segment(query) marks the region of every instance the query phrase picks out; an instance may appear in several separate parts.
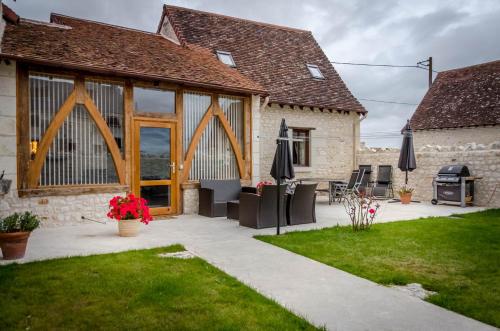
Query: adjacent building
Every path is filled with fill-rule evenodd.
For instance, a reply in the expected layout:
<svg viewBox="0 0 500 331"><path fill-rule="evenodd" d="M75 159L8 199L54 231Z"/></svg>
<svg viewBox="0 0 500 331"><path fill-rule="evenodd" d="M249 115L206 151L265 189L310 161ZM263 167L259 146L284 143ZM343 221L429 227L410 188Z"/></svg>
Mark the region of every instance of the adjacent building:
<svg viewBox="0 0 500 331"><path fill-rule="evenodd" d="M238 178L247 183L268 179L275 148L275 140L281 118L285 118L291 130L293 158L298 176L324 176L346 178L355 165L359 139L359 122L367 113L349 91L310 32L173 6L164 6L157 32L152 33L53 13L48 22L23 19L3 4L0 53L0 167L13 182L11 191L0 197L0 216L16 211L32 210L44 217L47 225L78 223L82 217L103 218L109 198L119 193L132 192L148 199L154 215L164 215L196 212L198 181L203 178Z"/></svg>
<svg viewBox="0 0 500 331"><path fill-rule="evenodd" d="M500 60L476 65L440 72L413 115L411 119L411 124L414 131L414 142L417 148L427 145L441 145L448 146L465 145L471 143L487 145L500 141Z"/></svg>

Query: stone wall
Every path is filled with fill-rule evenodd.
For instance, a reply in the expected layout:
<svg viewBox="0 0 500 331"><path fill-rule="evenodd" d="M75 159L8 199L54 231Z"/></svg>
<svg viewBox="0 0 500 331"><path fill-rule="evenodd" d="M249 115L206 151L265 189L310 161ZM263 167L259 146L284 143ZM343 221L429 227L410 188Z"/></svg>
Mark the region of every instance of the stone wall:
<svg viewBox="0 0 500 331"><path fill-rule="evenodd" d="M296 178L313 177L324 177L346 179L355 165L355 152L358 148L359 122L359 116L355 113L344 114L324 112L317 110L293 108L286 106L282 108L273 103L271 107L266 107L260 114L260 134L259 138L260 158L260 180L270 180L270 171L276 148L275 140L279 130L281 119L285 117L288 127L307 128L312 128L311 133L311 167L296 168Z"/></svg>
<svg viewBox="0 0 500 331"><path fill-rule="evenodd" d="M409 173L409 186L415 188L415 197L427 202L432 199L432 180L442 166L452 164L463 164L467 165L472 175L484 178L475 182L475 204L481 206L493 206L500 207L500 141L487 145L473 143L459 146L438 146L427 145L416 149L417 169ZM404 173L397 168L399 156L399 149L389 148L362 148L357 155L359 164L370 164L375 168L371 179L376 180L377 165L393 165L393 180L395 190L404 184Z"/></svg>
<svg viewBox="0 0 500 331"><path fill-rule="evenodd" d="M89 223L90 221L82 219L82 216L94 220L105 221L108 210L108 204L110 199L116 195L122 195L125 193L111 193L89 194L70 196L33 197L25 198L18 198L14 189L10 194L0 199L0 217L4 217L9 214L16 212L30 211L40 216L42 220L41 226L46 227L53 227L65 225L73 225Z"/></svg>
<svg viewBox="0 0 500 331"><path fill-rule="evenodd" d="M0 173L5 169L5 179L12 179L12 187L16 186L16 115L16 63L11 61L10 65L6 65L4 61L0 61Z"/></svg>
<svg viewBox="0 0 500 331"><path fill-rule="evenodd" d="M466 128L449 129L414 131L414 146L418 148L429 145L439 144L443 146L457 146L472 143L487 145L500 140L500 125L495 126Z"/></svg>
<svg viewBox="0 0 500 331"><path fill-rule="evenodd" d="M198 188L184 188L182 191L182 200L183 214L196 214L198 213L199 205L199 193Z"/></svg>

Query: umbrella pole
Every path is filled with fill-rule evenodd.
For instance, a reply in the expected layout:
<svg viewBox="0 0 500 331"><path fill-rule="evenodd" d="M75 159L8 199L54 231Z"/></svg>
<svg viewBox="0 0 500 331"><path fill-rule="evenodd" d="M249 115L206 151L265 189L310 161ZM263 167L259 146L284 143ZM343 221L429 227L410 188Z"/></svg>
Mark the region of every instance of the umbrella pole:
<svg viewBox="0 0 500 331"><path fill-rule="evenodd" d="M277 230L276 234L279 235L280 233L280 183L281 179L280 168L280 153L278 152L276 156L276 160L277 178L276 180L277 184L277 226L276 230ZM276 142L277 144L277 150L279 151L281 143L281 142L278 138Z"/></svg>
<svg viewBox="0 0 500 331"><path fill-rule="evenodd" d="M409 184L408 183L408 170L406 170L405 173L405 185Z"/></svg>

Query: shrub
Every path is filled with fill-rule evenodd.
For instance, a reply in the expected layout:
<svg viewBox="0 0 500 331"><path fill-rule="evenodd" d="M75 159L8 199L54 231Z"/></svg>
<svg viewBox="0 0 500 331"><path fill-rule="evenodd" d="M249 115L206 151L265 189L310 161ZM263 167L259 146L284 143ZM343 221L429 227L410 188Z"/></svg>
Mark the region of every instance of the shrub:
<svg viewBox="0 0 500 331"><path fill-rule="evenodd" d="M26 232L30 232L38 228L40 224L39 217L28 211L24 213L15 213L8 216L1 220L0 221L0 233Z"/></svg>
<svg viewBox="0 0 500 331"><path fill-rule="evenodd" d="M347 213L350 218L353 230L355 231L369 229L375 219L378 210L380 206L377 202L375 202L371 196L367 197L363 194L357 194L354 192L350 192L345 196L343 200L343 204Z"/></svg>

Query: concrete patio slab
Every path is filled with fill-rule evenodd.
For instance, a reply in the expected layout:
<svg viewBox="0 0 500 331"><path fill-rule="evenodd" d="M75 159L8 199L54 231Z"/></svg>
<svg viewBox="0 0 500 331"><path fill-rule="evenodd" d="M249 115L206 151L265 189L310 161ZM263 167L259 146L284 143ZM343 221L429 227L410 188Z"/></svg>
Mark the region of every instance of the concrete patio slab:
<svg viewBox="0 0 500 331"><path fill-rule="evenodd" d="M30 241L27 256L19 262L24 262L69 256L107 253L164 246L181 243L190 251L263 294L275 300L295 313L306 318L314 324L333 330L495 330L495 328L423 301L395 289L383 286L252 238L256 234L274 233L274 229L256 230L240 227L238 223L221 218L209 219L194 215L185 215L170 220L155 222L142 228L140 236L133 238L121 238L116 235L117 228L113 221L106 224L91 223L79 226L40 229L34 232ZM433 206L424 203L407 206L382 203L380 219L384 221L415 218L419 216L438 216L480 210L481 208L464 208L448 206ZM349 223L341 206L318 202L318 223L287 228L283 231L305 230Z"/></svg>

